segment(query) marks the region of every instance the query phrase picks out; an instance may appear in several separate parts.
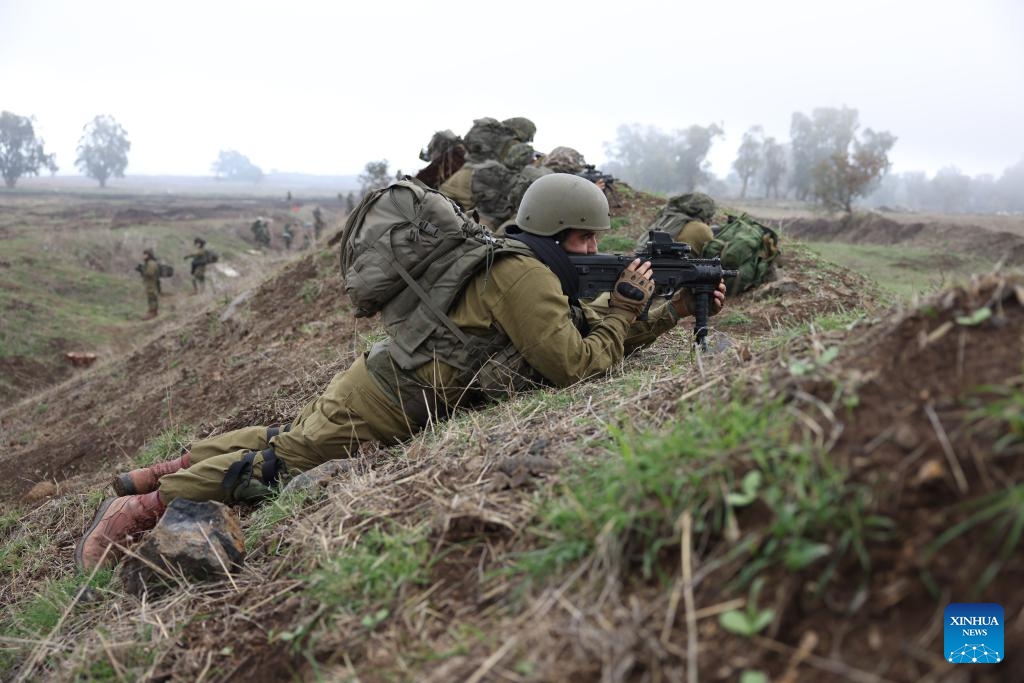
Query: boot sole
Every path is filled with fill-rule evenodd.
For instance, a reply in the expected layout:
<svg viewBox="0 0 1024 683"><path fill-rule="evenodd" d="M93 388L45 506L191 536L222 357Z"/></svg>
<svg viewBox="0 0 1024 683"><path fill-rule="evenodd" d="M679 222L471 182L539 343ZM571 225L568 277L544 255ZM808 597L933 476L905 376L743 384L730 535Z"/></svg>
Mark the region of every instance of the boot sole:
<svg viewBox="0 0 1024 683"><path fill-rule="evenodd" d="M84 560L83 556L85 541L98 526L110 505L118 498L111 497L102 502L98 509L90 526L76 545L75 554L75 562L80 571L87 571L84 565Z"/></svg>
<svg viewBox="0 0 1024 683"><path fill-rule="evenodd" d="M118 497L133 495L137 495L139 492L135 490L134 484L129 474L127 472L114 477L111 483L113 489Z"/></svg>

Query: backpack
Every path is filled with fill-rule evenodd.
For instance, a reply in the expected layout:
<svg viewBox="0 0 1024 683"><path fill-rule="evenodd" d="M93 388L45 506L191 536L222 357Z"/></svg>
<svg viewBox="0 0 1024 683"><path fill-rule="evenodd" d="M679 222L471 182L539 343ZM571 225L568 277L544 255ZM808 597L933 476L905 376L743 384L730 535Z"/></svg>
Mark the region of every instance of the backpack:
<svg viewBox="0 0 1024 683"><path fill-rule="evenodd" d="M501 246L484 227L472 221L446 196L407 176L386 188L368 193L348 218L342 233L340 258L345 290L355 308L355 317L369 317L378 313L392 339L391 354L402 368L415 367L417 350L436 332L468 343L463 332L446 315L469 280L492 261Z"/></svg>
<svg viewBox="0 0 1024 683"><path fill-rule="evenodd" d="M472 127L465 137L464 143L470 159L476 163L490 159L501 159L508 148L517 142L515 131L493 118L486 117L479 119L475 119Z"/></svg>
<svg viewBox="0 0 1024 683"><path fill-rule="evenodd" d="M744 213L739 216L731 216L729 221L703 249L702 257L709 258L716 256L721 257L723 267L739 270L739 275L726 281L729 294L737 294L757 286L765 282L773 264L780 253L778 245L778 234Z"/></svg>
<svg viewBox="0 0 1024 683"><path fill-rule="evenodd" d="M170 264L162 263L158 263L158 278L168 278L173 277L174 269Z"/></svg>
<svg viewBox="0 0 1024 683"><path fill-rule="evenodd" d="M511 216L511 208L509 200L509 192L516 173L500 162L495 160L490 160L477 165L473 170L471 182L471 188L473 207L492 219L499 223Z"/></svg>
<svg viewBox="0 0 1024 683"><path fill-rule="evenodd" d="M218 262L219 258L218 254L211 250L206 250L206 256L205 254L204 264L210 264Z"/></svg>

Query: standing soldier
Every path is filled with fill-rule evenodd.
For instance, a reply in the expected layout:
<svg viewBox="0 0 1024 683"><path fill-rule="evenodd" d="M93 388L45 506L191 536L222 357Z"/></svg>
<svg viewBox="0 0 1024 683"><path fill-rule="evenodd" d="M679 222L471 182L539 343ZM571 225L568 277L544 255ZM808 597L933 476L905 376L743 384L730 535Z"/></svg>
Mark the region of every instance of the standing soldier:
<svg viewBox="0 0 1024 683"><path fill-rule="evenodd" d="M148 304L148 311L142 320L148 320L154 318L158 315L159 281L159 265L152 249L148 248L143 250L144 262L136 266L136 269L142 276Z"/></svg>
<svg viewBox="0 0 1024 683"><path fill-rule="evenodd" d="M194 240L195 251L185 256L185 260L191 259L191 273L193 288L193 294L197 294L201 291L205 291L205 271L208 260L208 256L204 239L197 237Z"/></svg>
<svg viewBox="0 0 1024 683"><path fill-rule="evenodd" d="M291 221L288 221L285 225L282 231L282 238L284 242L286 250L290 250L293 239L294 238L293 225Z"/></svg>
<svg viewBox="0 0 1024 683"><path fill-rule="evenodd" d="M254 236L254 240L259 247L266 248L270 246L269 221L262 216L258 216L251 226L251 230Z"/></svg>
<svg viewBox="0 0 1024 683"><path fill-rule="evenodd" d="M318 205L313 211L315 240L319 240L325 227L325 223L321 209Z"/></svg>

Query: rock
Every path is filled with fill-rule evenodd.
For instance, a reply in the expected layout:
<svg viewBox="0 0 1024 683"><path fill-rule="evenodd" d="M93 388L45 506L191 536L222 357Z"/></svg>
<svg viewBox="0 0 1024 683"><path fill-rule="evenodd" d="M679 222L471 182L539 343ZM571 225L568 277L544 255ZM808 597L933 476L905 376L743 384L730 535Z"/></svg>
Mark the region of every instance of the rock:
<svg viewBox="0 0 1024 683"><path fill-rule="evenodd" d="M908 452L914 450L920 443L920 439L916 432L910 425L905 422L901 422L895 426L892 436L894 442L901 448Z"/></svg>
<svg viewBox="0 0 1024 683"><path fill-rule="evenodd" d="M797 294L807 290L802 285L794 279L789 277L781 277L775 281L764 284L752 291L752 298L755 300L761 300L778 297L784 297L788 295Z"/></svg>
<svg viewBox="0 0 1024 683"><path fill-rule="evenodd" d="M336 459L324 463L316 467L306 471L292 478L284 488L281 494L316 488L324 488L337 479L351 470L351 463L346 459Z"/></svg>
<svg viewBox="0 0 1024 683"><path fill-rule="evenodd" d="M201 580L224 577L231 569L240 567L245 559L244 536L238 519L228 506L212 501L198 502L180 499L171 502L159 523L136 548L134 555L126 558L121 567L125 590L136 595L168 583L165 573L174 576L181 574L188 578Z"/></svg>

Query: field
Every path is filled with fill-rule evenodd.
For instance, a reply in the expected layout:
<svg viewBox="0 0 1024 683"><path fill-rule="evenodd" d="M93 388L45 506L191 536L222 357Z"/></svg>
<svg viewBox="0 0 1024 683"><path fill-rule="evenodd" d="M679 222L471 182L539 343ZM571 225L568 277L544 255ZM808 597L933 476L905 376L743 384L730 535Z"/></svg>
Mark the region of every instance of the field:
<svg viewBox="0 0 1024 683"><path fill-rule="evenodd" d="M244 197L45 197L3 196L1 303L5 322L2 355L46 365L56 350L92 344L105 358L92 368L31 373L30 387L15 381L0 422L0 565L0 679L51 680L674 681L1009 681L1021 670L1024 489L1020 457L1024 447L1024 282L1017 270L1018 227L900 220L888 232L875 214L843 220L757 206L749 209L781 228L784 255L775 281L731 301L713 323L712 354L695 355L684 324L604 378L565 389L540 391L436 425L400 447L366 447L349 472L313 493L282 497L260 508L239 508L249 556L229 580L192 582L171 575L140 597L127 592L122 573L77 574L70 553L113 474L136 463L170 455L195 437L289 418L380 333L373 320L353 319L343 295L334 250L257 253L247 228L253 214L291 211L273 199ZM154 322L136 321L145 303L132 266L143 242L179 254L200 231L241 276L219 281L217 291L190 298L186 279L175 277L166 313ZM951 602L997 602L1006 609L1006 662L993 667L954 667L943 654L942 609ZM628 190L613 214L618 237L634 239L660 207L656 198ZM338 207L325 204L335 227L344 219Z"/></svg>

